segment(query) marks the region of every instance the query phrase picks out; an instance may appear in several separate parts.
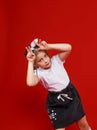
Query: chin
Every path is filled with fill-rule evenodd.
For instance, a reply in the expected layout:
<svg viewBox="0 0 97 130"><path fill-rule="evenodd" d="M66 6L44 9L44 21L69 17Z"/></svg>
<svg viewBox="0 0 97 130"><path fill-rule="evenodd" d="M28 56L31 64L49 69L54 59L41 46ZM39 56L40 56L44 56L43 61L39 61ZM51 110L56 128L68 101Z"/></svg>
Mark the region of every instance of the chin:
<svg viewBox="0 0 97 130"><path fill-rule="evenodd" d="M48 69L52 66L50 64L49 66L47 66L43 69Z"/></svg>

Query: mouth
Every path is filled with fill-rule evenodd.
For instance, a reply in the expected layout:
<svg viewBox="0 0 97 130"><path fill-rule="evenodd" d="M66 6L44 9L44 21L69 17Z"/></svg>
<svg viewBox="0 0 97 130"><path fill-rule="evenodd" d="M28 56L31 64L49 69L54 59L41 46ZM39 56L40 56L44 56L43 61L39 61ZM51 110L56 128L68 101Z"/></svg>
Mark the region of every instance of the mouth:
<svg viewBox="0 0 97 130"><path fill-rule="evenodd" d="M47 62L46 67L50 67L50 63L48 63Z"/></svg>
<svg viewBox="0 0 97 130"><path fill-rule="evenodd" d="M48 63L45 65L48 66L50 64Z"/></svg>

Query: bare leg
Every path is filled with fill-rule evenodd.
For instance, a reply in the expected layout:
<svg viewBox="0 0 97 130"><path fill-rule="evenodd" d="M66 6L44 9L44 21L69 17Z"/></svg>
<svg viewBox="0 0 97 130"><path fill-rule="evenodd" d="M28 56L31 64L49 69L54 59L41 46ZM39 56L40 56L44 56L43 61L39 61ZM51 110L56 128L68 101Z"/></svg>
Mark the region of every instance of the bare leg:
<svg viewBox="0 0 97 130"><path fill-rule="evenodd" d="M65 130L65 128L60 128L58 129L54 129L57 130Z"/></svg>
<svg viewBox="0 0 97 130"><path fill-rule="evenodd" d="M77 120L77 124L80 130L91 130L91 129L86 119L86 116L82 117L78 122Z"/></svg>

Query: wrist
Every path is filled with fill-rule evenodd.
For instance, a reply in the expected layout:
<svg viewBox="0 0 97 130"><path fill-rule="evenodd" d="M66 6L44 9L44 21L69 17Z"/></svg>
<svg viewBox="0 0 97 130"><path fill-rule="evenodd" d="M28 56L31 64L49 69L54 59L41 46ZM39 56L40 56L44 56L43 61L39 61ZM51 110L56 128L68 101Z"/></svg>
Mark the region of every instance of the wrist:
<svg viewBox="0 0 97 130"><path fill-rule="evenodd" d="M34 61L28 61L28 64L34 65Z"/></svg>
<svg viewBox="0 0 97 130"><path fill-rule="evenodd" d="M48 44L47 50L53 49L52 48L52 44Z"/></svg>

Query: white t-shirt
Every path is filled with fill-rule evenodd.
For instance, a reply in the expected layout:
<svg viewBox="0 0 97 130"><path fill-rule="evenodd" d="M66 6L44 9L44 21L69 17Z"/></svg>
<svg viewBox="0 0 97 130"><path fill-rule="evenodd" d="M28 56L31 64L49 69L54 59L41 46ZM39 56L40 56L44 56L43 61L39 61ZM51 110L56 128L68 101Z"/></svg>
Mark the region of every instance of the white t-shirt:
<svg viewBox="0 0 97 130"><path fill-rule="evenodd" d="M63 63L65 63L61 61L58 55L56 55L52 57L51 60L51 67L49 69L45 69L39 68L37 70L37 74L40 79L42 82L44 86L44 87L48 89L48 91L56 91L54 92L60 91L65 88L66 88L70 81L69 77L65 69Z"/></svg>

